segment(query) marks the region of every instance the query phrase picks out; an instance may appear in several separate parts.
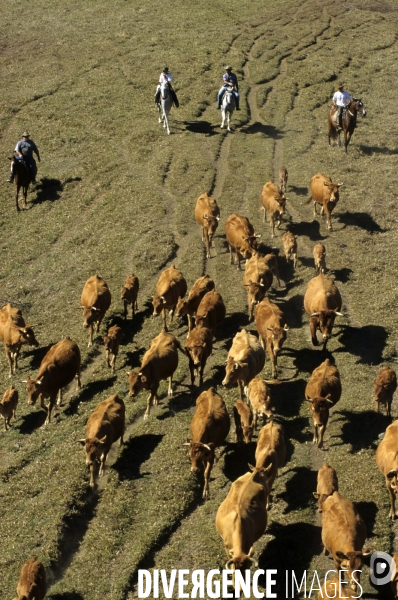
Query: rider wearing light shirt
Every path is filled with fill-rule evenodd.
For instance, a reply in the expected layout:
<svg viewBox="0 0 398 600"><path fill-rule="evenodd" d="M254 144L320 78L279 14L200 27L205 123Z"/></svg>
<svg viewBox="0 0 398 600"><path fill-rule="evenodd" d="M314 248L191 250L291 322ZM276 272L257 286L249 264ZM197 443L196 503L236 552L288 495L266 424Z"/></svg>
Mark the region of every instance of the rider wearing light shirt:
<svg viewBox="0 0 398 600"><path fill-rule="evenodd" d="M222 96L227 89L235 88L234 93L236 100L236 110L240 110L239 103L238 82L237 77L232 71L232 66L225 66L225 72L223 76L223 85L220 90L217 98L218 104L217 108L220 109L221 107Z"/></svg>
<svg viewBox="0 0 398 600"><path fill-rule="evenodd" d="M155 97L155 104L159 104L160 100L160 92L161 84L168 83L171 90L173 94L173 89L171 84L172 80L172 75L169 71L169 67L165 66L162 71L159 78L159 83L156 90Z"/></svg>
<svg viewBox="0 0 398 600"><path fill-rule="evenodd" d="M338 91L334 93L333 98L333 103L337 108L339 123L340 128L342 128L342 118L343 110L346 106L352 99L349 93L344 90L344 86L341 82L338 86Z"/></svg>

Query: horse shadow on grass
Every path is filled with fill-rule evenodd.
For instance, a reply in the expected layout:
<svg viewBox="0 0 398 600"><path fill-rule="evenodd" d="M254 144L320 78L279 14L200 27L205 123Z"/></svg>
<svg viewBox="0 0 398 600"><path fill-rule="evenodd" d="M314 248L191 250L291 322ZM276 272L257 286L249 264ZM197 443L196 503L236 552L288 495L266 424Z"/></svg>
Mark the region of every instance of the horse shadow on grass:
<svg viewBox="0 0 398 600"><path fill-rule="evenodd" d="M313 491L316 491L317 485L317 473L309 468L304 466L296 466L289 472L294 474L286 481L285 490L278 495L287 502L287 506L284 511L284 514L297 510L303 510L308 508L308 506L315 505Z"/></svg>
<svg viewBox="0 0 398 600"><path fill-rule="evenodd" d="M215 125L207 121L183 121L184 124L187 131L189 131L207 136L211 136L219 134L219 124Z"/></svg>
<svg viewBox="0 0 398 600"><path fill-rule="evenodd" d="M247 134L256 134L261 133L268 137L269 137L275 140L282 139L284 135L283 131L271 125L266 125L262 123L257 121L257 122L241 127L239 130Z"/></svg>
<svg viewBox="0 0 398 600"><path fill-rule="evenodd" d="M354 454L363 449L371 448L378 439L379 434L385 431L388 425L391 424L391 419L386 416L381 414L377 415L374 410L370 410L359 412L354 412L346 410L334 410L334 419L337 415L341 415L345 422L342 426L341 433L342 444L347 444L350 448L350 453Z"/></svg>
<svg viewBox="0 0 398 600"><path fill-rule="evenodd" d="M140 472L141 464L148 460L153 452L162 440L164 434L144 434L131 437L124 443L123 448L114 464L112 468L116 470L119 475L120 480L136 480L149 474Z"/></svg>
<svg viewBox="0 0 398 600"><path fill-rule="evenodd" d="M340 332L338 340L343 347L335 350L335 353L340 352L347 352L359 357L358 363L362 364L380 364L383 360L383 351L386 345L388 334L384 327L376 325L369 325L361 327L354 327L347 325L339 325Z"/></svg>
<svg viewBox="0 0 398 600"><path fill-rule="evenodd" d="M62 191L63 191L66 184L76 181L81 181L81 177L69 178L63 183L57 179L44 177L40 181L36 186L36 197L32 200L32 204L40 204L44 202L53 202L60 199Z"/></svg>
<svg viewBox="0 0 398 600"><path fill-rule="evenodd" d="M363 154L370 156L371 156L375 154L398 155L398 149L391 149L384 146L382 147L370 146L360 145L360 149Z"/></svg>
<svg viewBox="0 0 398 600"><path fill-rule="evenodd" d="M368 213L356 212L348 212L340 213L337 217L338 221L346 226L356 226L361 228L371 233L383 233L388 230L381 228L375 220Z"/></svg>

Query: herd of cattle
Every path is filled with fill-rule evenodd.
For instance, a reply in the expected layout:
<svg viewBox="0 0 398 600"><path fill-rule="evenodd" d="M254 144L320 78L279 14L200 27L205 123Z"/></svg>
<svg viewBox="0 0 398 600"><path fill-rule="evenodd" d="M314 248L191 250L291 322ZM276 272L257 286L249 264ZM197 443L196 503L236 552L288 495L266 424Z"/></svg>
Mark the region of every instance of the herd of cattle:
<svg viewBox="0 0 398 600"><path fill-rule="evenodd" d="M274 420L269 385L259 376L264 367L267 351L270 360L273 380L278 378L278 356L290 330L281 307L265 296L275 278L279 286L278 260L274 252L262 257L258 251L258 235L247 217L233 213L225 221L225 233L230 252L230 262L241 269L241 262L245 261L243 285L247 292L249 322L254 319L258 337L244 329L235 335L226 360L224 386L238 385L239 399L233 406L236 442L250 443L262 417L262 428L259 432L253 464L248 472L233 483L216 516L216 528L223 540L227 557L226 568L243 571L255 563L253 545L265 532L271 490L279 469L285 464L286 452L283 427ZM181 271L172 265L161 273L152 299L154 315L162 315L162 329L143 357L140 369L128 371L129 397L136 397L143 389L149 392L144 419L149 417L151 407L157 404L159 381L169 379L168 396L172 395L172 377L178 366L179 352L188 357L191 385L203 384L206 361L211 356L214 333L227 314L225 304L212 279L206 274L195 282L187 297L187 283ZM351 595L355 590L363 559L370 551L363 548L367 535L366 527L353 503L338 492L338 479L334 469L326 464L319 470L316 496L322 517L322 541L325 553L332 553L336 569L344 569L349 577L342 592ZM216 449L225 442L230 430L230 415L223 400L213 386L199 395L190 428L191 438L185 442L189 449L192 472L204 474L203 498L207 498ZM28 404L39 402L44 409L44 399L48 398L46 424L50 424L54 402L60 403L62 389L75 379L80 390L80 352L77 344L67 337L51 347L43 359L35 379L26 379ZM313 251L316 276L309 281L304 298L304 309L309 317L312 344L325 350L336 317L341 316L342 298L334 281L326 274L326 251L323 243L317 243ZM90 474L90 486L94 488L96 474L102 475L109 450L118 439L122 445L125 426L125 406L122 399L114 395L100 403L89 418L86 427L86 438L79 441L84 447ZM342 391L339 371L330 359L325 359L313 372L304 391L314 426L313 443L322 448L330 409L339 401ZM20 310L8 304L0 310L0 338L4 343L11 376L16 374L18 357L22 345L38 346L32 326L26 325ZM81 297L84 325L89 331L89 348L111 303L111 293L105 280L94 274L86 282ZM398 487L398 421L389 426L376 454L376 464L385 477L391 500L390 518L395 518L395 498ZM265 216L269 212L272 238L280 226L286 203L287 169L281 167L279 185L270 181L263 186L261 204ZM220 211L216 201L207 194L202 194L195 205L195 220L201 228L207 258L211 256L214 235L220 220ZM322 206L321 212L326 214L328 229L332 229L331 214L339 199L339 188L343 183L333 184L330 178L319 173L311 179L309 201ZM23 565L17 589L20 598L44 599L46 591L45 573L42 563L32 558ZM396 374L389 366L378 372L374 385L374 398L378 412L380 403L386 405L387 415L391 417L391 402L397 386ZM123 329L114 324L103 338L107 365L114 371ZM121 290L125 319L130 304L133 318L137 309L138 277L129 274ZM12 387L5 392L0 408L6 431L15 415L18 399L18 391ZM167 330L166 310L172 322L174 314L188 319L188 336L184 345ZM297 264L297 237L288 231L281 237L286 261Z"/></svg>

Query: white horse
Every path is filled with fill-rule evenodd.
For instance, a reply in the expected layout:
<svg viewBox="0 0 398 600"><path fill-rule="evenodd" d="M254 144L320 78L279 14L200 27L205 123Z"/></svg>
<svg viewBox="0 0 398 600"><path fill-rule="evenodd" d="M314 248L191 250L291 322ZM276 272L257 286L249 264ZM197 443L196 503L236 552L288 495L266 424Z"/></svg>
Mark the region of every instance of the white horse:
<svg viewBox="0 0 398 600"><path fill-rule="evenodd" d="M173 103L173 99L170 91L169 84L165 82L160 85L160 103L157 104L159 116L159 123L163 123L163 127L167 129L167 133L170 134L169 124L168 119L168 115Z"/></svg>
<svg viewBox="0 0 398 600"><path fill-rule="evenodd" d="M230 121L232 117L234 111L236 107L236 99L233 89L229 90L226 90L223 96L221 108L222 115L222 119L221 128L224 128L225 124L226 114L227 116L227 129L229 132L231 131L230 126Z"/></svg>

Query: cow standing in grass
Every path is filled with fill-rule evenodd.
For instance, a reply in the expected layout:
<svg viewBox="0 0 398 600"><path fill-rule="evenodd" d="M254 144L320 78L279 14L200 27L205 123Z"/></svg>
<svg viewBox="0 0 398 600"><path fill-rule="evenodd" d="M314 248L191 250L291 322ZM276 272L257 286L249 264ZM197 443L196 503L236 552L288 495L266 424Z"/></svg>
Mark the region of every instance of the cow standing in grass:
<svg viewBox="0 0 398 600"><path fill-rule="evenodd" d="M124 308L124 318L127 319L128 304L130 304L132 308L132 319L135 315L135 310L139 310L138 309L137 297L139 289L139 282L138 278L134 274L130 274L126 279L124 284L121 289L121 299L123 300Z"/></svg>
<svg viewBox="0 0 398 600"><path fill-rule="evenodd" d="M246 260L255 254L257 254L257 238L261 237L261 235L255 233L252 225L248 219L244 216L233 213L226 219L225 229L226 237L230 252L230 265L234 264L233 257L233 251L235 251L235 260L238 264L238 270L241 270L241 261L242 259Z"/></svg>
<svg viewBox="0 0 398 600"><path fill-rule="evenodd" d="M224 386L230 386L237 382L240 393L240 398L243 399L244 389L255 376L263 369L265 362L265 353L258 339L253 335L243 329L235 335L232 345L229 351L226 363L226 374L222 384Z"/></svg>
<svg viewBox="0 0 398 600"><path fill-rule="evenodd" d="M332 211L334 210L339 200L339 189L343 184L343 182L333 183L330 177L325 176L320 172L313 176L310 182L310 188L311 192L307 202L307 204L313 201L314 213L314 217L317 216L317 211L316 207L319 203L321 206L321 215L326 214L328 230L332 231L331 216Z"/></svg>
<svg viewBox="0 0 398 600"><path fill-rule="evenodd" d="M93 333L95 329L99 332L100 325L111 303L111 294L107 284L103 278L95 274L87 280L84 286L81 297L81 307L83 310L83 319L84 317L83 327L89 329L89 338L88 347L92 347L93 337Z"/></svg>
<svg viewBox="0 0 398 600"><path fill-rule="evenodd" d="M313 492L313 496L318 500L318 512L322 512L322 508L324 501L336 491L338 491L338 481L337 474L334 468L325 463L318 471L317 480L317 491Z"/></svg>
<svg viewBox="0 0 398 600"><path fill-rule="evenodd" d="M47 585L45 572L43 564L33 556L23 564L20 574L20 577L16 588L18 596L15 600L44 600L47 590Z"/></svg>
<svg viewBox="0 0 398 600"><path fill-rule="evenodd" d="M174 264L162 272L156 286L156 293L152 297L152 302L154 310L153 314L154 318L158 314L162 313L163 328L166 333L168 331L166 321L166 310L170 311L170 322L172 322L175 310L179 299L185 296L187 289L187 283L180 270L176 269Z"/></svg>
<svg viewBox="0 0 398 600"><path fill-rule="evenodd" d="M376 403L376 412L379 413L379 409L380 403L386 405L386 413L388 417L391 417L391 406L394 394L397 388L397 377L395 372L388 365L379 371L375 380L374 381L374 400Z"/></svg>
<svg viewBox="0 0 398 600"><path fill-rule="evenodd" d="M213 245L213 237L218 226L220 218L220 210L215 199L211 197L206 193L203 193L197 200L195 208L195 219L197 223L202 229L202 240L206 246L206 258L211 258L211 248Z"/></svg>
<svg viewBox="0 0 398 600"><path fill-rule="evenodd" d="M310 329L312 344L318 347L318 342L316 334L318 330L321 332L323 340L323 350L326 350L326 346L328 341L331 336L334 322L336 316L343 316L341 312L342 301L340 293L337 287L331 278L320 273L319 275L310 280L307 287L304 298L304 308L306 312L310 317Z"/></svg>
<svg viewBox="0 0 398 600"><path fill-rule="evenodd" d="M0 310L0 340L4 342L6 356L9 366L9 377L15 374L18 367L17 363L20 350L23 344L27 344L33 347L37 347L39 345L35 337L32 325L26 325L21 312L18 308L12 306L8 304Z"/></svg>
<svg viewBox="0 0 398 600"><path fill-rule="evenodd" d="M275 237L275 223L278 230L280 226L283 214L285 213L287 199L279 187L272 181L268 181L263 187L261 197L262 208L259 210L263 210L264 214L264 223L266 218L266 212L269 212L270 216L270 224L272 231L271 237Z"/></svg>
<svg viewBox="0 0 398 600"><path fill-rule="evenodd" d="M206 293L214 289L215 287L214 281L206 274L195 281L189 293L187 301L180 297L178 300L176 308L176 312L177 318L187 314L188 322L188 337L192 327L192 320L196 317L196 313L202 299Z"/></svg>
<svg viewBox="0 0 398 600"><path fill-rule="evenodd" d="M336 366L332 364L330 360L326 359L321 365L314 370L309 381L305 389L305 397L309 404L314 426L314 431L313 444L317 444L319 449L323 447L323 439L329 417L329 409L335 405L340 400L342 389L339 372Z"/></svg>
<svg viewBox="0 0 398 600"><path fill-rule="evenodd" d="M15 419L16 408L18 404L18 391L13 387L9 387L11 388L7 389L0 404L0 415L4 418L5 432L11 426L10 422L11 418Z"/></svg>

